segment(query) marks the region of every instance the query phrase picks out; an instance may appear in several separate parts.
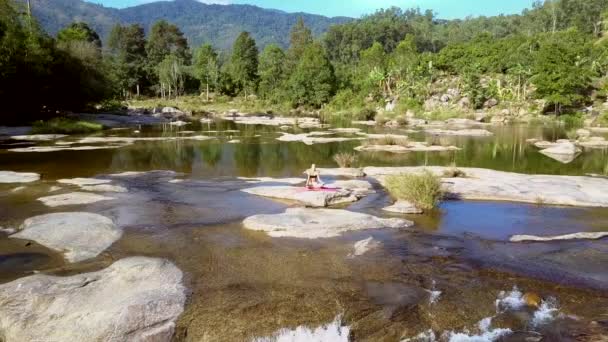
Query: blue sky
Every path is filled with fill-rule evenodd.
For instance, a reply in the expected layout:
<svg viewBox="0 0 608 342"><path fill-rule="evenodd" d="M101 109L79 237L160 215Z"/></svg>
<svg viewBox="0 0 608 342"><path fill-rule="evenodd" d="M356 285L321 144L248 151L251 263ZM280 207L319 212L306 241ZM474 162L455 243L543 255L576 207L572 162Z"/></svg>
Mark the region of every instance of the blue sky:
<svg viewBox="0 0 608 342"><path fill-rule="evenodd" d="M525 7L531 7L533 0L201 0L201 2L226 4L230 3L241 4L251 4L266 8L280 9L289 12L305 12L333 16L345 16L358 17L364 14L373 13L376 9L396 6L404 8L417 7L424 9L432 9L438 13L439 17L447 19L462 18L471 15L490 15L520 13ZM119 8L132 6L155 0L86 0L90 2L100 3L106 6Z"/></svg>

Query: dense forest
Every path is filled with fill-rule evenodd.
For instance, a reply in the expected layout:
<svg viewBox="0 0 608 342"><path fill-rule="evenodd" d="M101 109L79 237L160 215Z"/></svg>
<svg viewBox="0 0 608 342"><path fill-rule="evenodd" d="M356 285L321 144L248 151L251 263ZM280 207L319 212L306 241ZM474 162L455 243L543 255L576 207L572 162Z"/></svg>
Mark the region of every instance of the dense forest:
<svg viewBox="0 0 608 342"><path fill-rule="evenodd" d="M301 17L291 29L289 47L285 49L276 44L265 45L264 50L249 32L240 33L229 50L217 50L210 42L192 48L179 26L160 19L148 31L140 24L114 25L105 42L87 23L77 22L66 26L53 37L44 32L28 10L9 0L0 0L0 93L7 113L55 112L61 110L78 110L89 104L109 99L124 99L139 96L173 97L188 94L196 94L210 100L237 96L262 102L269 107L280 105L291 108L322 109L335 112L346 111L370 119L389 102L388 111L434 111L433 101L448 103L454 89L460 94L457 109L465 112L506 102L511 106L533 102L538 112L572 113L606 100L608 89L608 4L605 0L558 0L539 2L519 15L473 18L449 21L438 19L431 11L387 9L351 22L333 26L317 39Z"/></svg>

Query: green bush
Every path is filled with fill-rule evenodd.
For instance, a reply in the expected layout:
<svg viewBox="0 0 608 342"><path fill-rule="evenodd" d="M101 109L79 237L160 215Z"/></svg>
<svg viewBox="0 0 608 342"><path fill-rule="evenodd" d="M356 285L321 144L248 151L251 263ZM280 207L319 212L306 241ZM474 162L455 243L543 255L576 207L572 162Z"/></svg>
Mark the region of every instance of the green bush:
<svg viewBox="0 0 608 342"><path fill-rule="evenodd" d="M33 124L32 134L79 134L90 133L102 130L103 126L100 124L92 122L75 120L66 118L56 118L46 121L38 121Z"/></svg>
<svg viewBox="0 0 608 342"><path fill-rule="evenodd" d="M348 168L352 167L356 164L357 160L357 156L352 153L342 152L335 155L334 159L341 169L342 168Z"/></svg>
<svg viewBox="0 0 608 342"><path fill-rule="evenodd" d="M375 119L377 113L374 109L368 108L362 108L355 114L355 118L359 120L366 120L366 121Z"/></svg>
<svg viewBox="0 0 608 342"><path fill-rule="evenodd" d="M429 210L435 208L442 197L441 182L440 178L426 169L422 174L406 174L387 176L385 185L389 193L396 199L408 201L415 205L420 209Z"/></svg>
<svg viewBox="0 0 608 342"><path fill-rule="evenodd" d="M559 119L564 125L566 129L579 128L584 126L584 115L581 113L577 113L573 114L566 114L559 117Z"/></svg>

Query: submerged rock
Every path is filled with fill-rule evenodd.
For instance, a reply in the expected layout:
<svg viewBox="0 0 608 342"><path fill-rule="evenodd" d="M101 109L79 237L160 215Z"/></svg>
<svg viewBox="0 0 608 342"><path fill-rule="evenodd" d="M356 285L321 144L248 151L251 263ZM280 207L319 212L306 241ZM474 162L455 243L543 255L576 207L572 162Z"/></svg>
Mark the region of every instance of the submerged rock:
<svg viewBox="0 0 608 342"><path fill-rule="evenodd" d="M174 265L166 260L141 257L132 257L117 261L110 266L100 271L64 277L39 274L22 278L0 286L0 334L5 341L46 341L51 342L70 341L170 341L174 333L176 319L183 311L186 298L186 290L182 283L182 272Z"/></svg>
<svg viewBox="0 0 608 342"><path fill-rule="evenodd" d="M37 181L40 179L40 175L36 173L15 172L11 171L0 171L0 183L29 183Z"/></svg>
<svg viewBox="0 0 608 342"><path fill-rule="evenodd" d="M122 236L122 230L116 227L111 219L97 214L82 212L69 212L65 213L55 213L38 216L27 219L21 226L19 232L10 237L15 238L31 240L52 249L59 251L65 251L65 258L71 262L77 262L95 257L112 244Z"/></svg>
<svg viewBox="0 0 608 342"><path fill-rule="evenodd" d="M405 228L414 225L411 221L393 218L389 219L385 219L365 214L353 212L345 210L330 209L289 208L285 213L270 215L257 215L249 217L243 222L245 228L247 229L267 232L271 237L290 237L311 239L335 237L349 231L353 231L371 229L394 228Z"/></svg>
<svg viewBox="0 0 608 342"><path fill-rule="evenodd" d="M369 237L369 238L362 240L356 242L353 247L353 253L349 255L351 257L360 256L377 247L381 244L377 241L372 238L374 237Z"/></svg>
<svg viewBox="0 0 608 342"><path fill-rule="evenodd" d="M244 192L255 195L266 197L295 201L307 206L316 207L325 207L338 204L355 202L359 200L359 197L352 191L347 189L327 190L309 190L305 187L283 186L260 186L242 190Z"/></svg>
<svg viewBox="0 0 608 342"><path fill-rule="evenodd" d="M54 207L68 205L73 205L90 204L102 201L115 199L111 197L107 197L95 194L80 192L71 192L73 193L62 194L38 198L38 200L42 202L46 205L50 207Z"/></svg>
<svg viewBox="0 0 608 342"><path fill-rule="evenodd" d="M510 238L510 241L515 242L524 242L528 241L533 242L533 241L542 242L549 241L568 240L585 239L594 240L601 239L608 236L608 232L580 232L576 233L556 236L545 236L545 237L529 235L515 235Z"/></svg>
<svg viewBox="0 0 608 342"><path fill-rule="evenodd" d="M307 145L321 144L337 142L341 142L357 140L363 140L366 138L356 137L319 137L314 134L308 133L298 134L294 134L286 133L282 132L282 136L276 139L279 141L288 142L302 142Z"/></svg>
<svg viewBox="0 0 608 342"><path fill-rule="evenodd" d="M416 207L413 203L406 201L397 201L396 203L388 207L383 208L384 211L395 213L404 214L421 214L425 211Z"/></svg>

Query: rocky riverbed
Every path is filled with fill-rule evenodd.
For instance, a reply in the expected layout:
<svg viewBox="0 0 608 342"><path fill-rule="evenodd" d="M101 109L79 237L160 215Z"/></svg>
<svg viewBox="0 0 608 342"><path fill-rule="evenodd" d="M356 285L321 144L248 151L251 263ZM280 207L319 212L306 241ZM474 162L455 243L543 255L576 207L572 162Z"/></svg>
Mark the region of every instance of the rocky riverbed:
<svg viewBox="0 0 608 342"><path fill-rule="evenodd" d="M0 208L0 238L0 334L8 341L36 340L185 341L218 340L265 341L288 339L353 341L368 340L404 341L466 339L480 340L601 339L608 331L603 323L608 300L606 229L608 180L602 176L601 150L585 150L567 165L546 156L526 140L535 137L555 143L562 138L542 130L526 131L453 121L442 130L487 129L493 133L484 137L438 134L397 129L300 127L300 123L271 124L216 121L160 128L138 127L104 132L96 136L70 136L57 139L15 140L0 153L4 172L0 172ZM441 176L447 196L438 209L421 213L408 203L395 202L382 186L386 175L420 172L426 168ZM406 136L409 143L456 148L440 152L415 150L403 154L380 151L356 152L364 141L402 139ZM326 191L307 191L302 171L315 161L327 186ZM45 148L91 146L101 149L16 153L7 150L15 148ZM354 153L357 159L352 168L337 168L332 156L339 153ZM283 133L308 139L341 139L307 144L300 138L282 142Z"/></svg>

